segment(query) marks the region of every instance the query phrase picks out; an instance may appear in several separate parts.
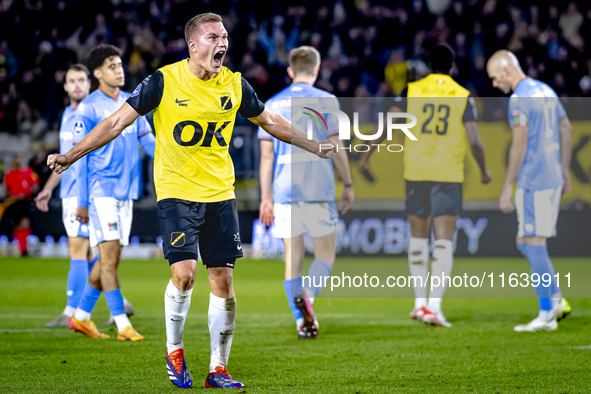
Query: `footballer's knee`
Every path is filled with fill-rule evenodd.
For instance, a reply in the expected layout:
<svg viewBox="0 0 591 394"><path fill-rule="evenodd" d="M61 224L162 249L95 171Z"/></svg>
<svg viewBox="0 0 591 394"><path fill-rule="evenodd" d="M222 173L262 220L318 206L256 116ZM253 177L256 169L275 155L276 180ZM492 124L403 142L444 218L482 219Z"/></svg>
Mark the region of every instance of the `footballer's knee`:
<svg viewBox="0 0 591 394"><path fill-rule="evenodd" d="M116 263L105 261L101 259L100 272L102 278L108 278L112 277L117 276L117 272L118 264Z"/></svg>
<svg viewBox="0 0 591 394"><path fill-rule="evenodd" d="M69 237L69 241L68 250L70 258L79 260L87 259L88 256L89 242L87 238L75 237Z"/></svg>
<svg viewBox="0 0 591 394"><path fill-rule="evenodd" d="M196 275L196 267L197 263L195 259L189 259L185 260L177 261L173 262L170 267L171 271L173 284L181 291L186 291L192 288L194 284ZM174 261L174 260L169 259L169 262Z"/></svg>
<svg viewBox="0 0 591 394"><path fill-rule="evenodd" d="M423 238L411 237L409 243L409 260L411 264L422 264L428 262L429 254L429 238Z"/></svg>
<svg viewBox="0 0 591 394"><path fill-rule="evenodd" d="M453 258L453 243L451 240L443 239L437 239L434 243L432 254L432 263L435 263L442 259L448 261Z"/></svg>
<svg viewBox="0 0 591 394"><path fill-rule="evenodd" d="M211 289L213 294L218 297L225 298L230 298L234 297L233 286L233 269L224 267L210 267L206 270L208 271L208 277Z"/></svg>
<svg viewBox="0 0 591 394"><path fill-rule="evenodd" d="M186 269L182 269L180 270L176 270L173 274L173 282L178 289L182 291L186 291L192 288L194 284L195 280L195 272L191 272L190 270Z"/></svg>
<svg viewBox="0 0 591 394"><path fill-rule="evenodd" d="M100 261L95 264L95 265L89 274L88 281L89 284L93 287L98 290L103 290L102 286L101 277L101 272Z"/></svg>

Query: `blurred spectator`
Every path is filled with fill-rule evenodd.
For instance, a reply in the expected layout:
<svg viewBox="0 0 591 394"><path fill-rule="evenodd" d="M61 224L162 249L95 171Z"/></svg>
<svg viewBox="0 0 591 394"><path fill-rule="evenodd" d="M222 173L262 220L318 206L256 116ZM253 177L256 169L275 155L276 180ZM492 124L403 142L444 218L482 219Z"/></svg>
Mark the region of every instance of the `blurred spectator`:
<svg viewBox="0 0 591 394"><path fill-rule="evenodd" d="M17 129L19 134L28 134L33 142L37 142L42 140L47 130L47 122L42 118L39 111L31 108L25 100L21 100L18 104L18 111L16 115L17 121Z"/></svg>
<svg viewBox="0 0 591 394"><path fill-rule="evenodd" d="M48 155L54 153L58 153L58 151L45 148L39 146L34 148L35 152L29 161L29 167L37 174L39 183L40 190L45 184L49 178L52 172L47 165L47 159Z"/></svg>
<svg viewBox="0 0 591 394"><path fill-rule="evenodd" d="M581 78L579 82L579 86L581 93L581 95L585 97L589 97L591 94L591 78L587 75Z"/></svg>
<svg viewBox="0 0 591 394"><path fill-rule="evenodd" d="M271 66L285 66L287 63L287 55L291 49L295 48L298 35L299 32L297 28L292 29L287 37L284 31L284 18L278 15L273 18L272 27L268 33L269 28L266 21L260 24L259 35L260 44L267 53L267 64Z"/></svg>
<svg viewBox="0 0 591 394"><path fill-rule="evenodd" d="M0 42L0 83L15 77L18 71L18 61L13 52L9 49L8 41L5 39Z"/></svg>
<svg viewBox="0 0 591 394"><path fill-rule="evenodd" d="M548 28L556 30L560 29L559 28L559 21L560 13L557 6L555 4L551 4L548 8L548 17L549 19L548 24Z"/></svg>
<svg viewBox="0 0 591 394"><path fill-rule="evenodd" d="M448 26L444 17L442 16L438 16L433 27L428 33L427 38L433 41L433 46L441 44L447 44L449 43L452 31L450 27Z"/></svg>
<svg viewBox="0 0 591 394"><path fill-rule="evenodd" d="M450 6L451 4L451 0L426 0L427 6L430 13L436 15L440 15L446 12Z"/></svg>
<svg viewBox="0 0 591 394"><path fill-rule="evenodd" d="M250 2L194 2L183 0L98 0L91 2L76 0L34 0L0 1L0 24L11 27L11 32L0 37L0 131L28 133L36 140L57 122L65 97L59 76L72 62L85 62L90 51L100 43L112 43L122 49L124 62L130 66L125 90L130 91L159 67L188 57L183 28L188 19L201 12L220 10L230 37L230 49L225 59L225 65L242 73L264 101L289 82L284 69L286 55L295 45L311 45L320 51L324 60L316 86L339 95L353 97L358 86L363 84L369 94L392 94L384 89L388 85L395 94L409 81L418 79L429 73L424 60L429 48L439 43L447 43L456 49L458 70L454 77L461 83L471 83L481 97L501 94L491 88L484 67L489 56L497 50L506 48L513 51L531 75L548 83L564 79L563 94L581 94L581 77L590 75L591 11L581 2L555 3L490 0L401 0L396 2L363 0L357 1L333 0L319 2L267 2L262 7Z"/></svg>
<svg viewBox="0 0 591 394"><path fill-rule="evenodd" d="M8 220L13 230L13 236L19 243L21 256L27 256L27 236L31 234L31 223L29 218L30 212L30 204L39 187L39 180L37 175L30 167L22 167L22 159L20 154L14 154L12 158L11 169L6 175L4 179L6 191L6 199L4 205L8 205L1 220Z"/></svg>
<svg viewBox="0 0 591 394"><path fill-rule="evenodd" d="M8 131L12 133L17 133L17 123L15 115L17 111L17 107L16 100L11 100L10 94L7 92L0 92L0 131Z"/></svg>
<svg viewBox="0 0 591 394"><path fill-rule="evenodd" d="M399 95L406 86L408 81L407 82L408 66L404 57L404 48L398 46L390 55L390 59L385 69L385 77L394 95Z"/></svg>
<svg viewBox="0 0 591 394"><path fill-rule="evenodd" d="M560 39L558 32L555 30L550 30L548 33L547 49L548 47L547 54L548 58L556 62L564 62L567 58L568 52L564 44Z"/></svg>
<svg viewBox="0 0 591 394"><path fill-rule="evenodd" d="M566 11L561 15L558 23L560 28L562 32L563 37L569 42L579 35L579 32L584 20L583 15L579 11L576 2L572 1L568 3Z"/></svg>
<svg viewBox="0 0 591 394"><path fill-rule="evenodd" d="M528 32L531 34L537 34L540 30L540 13L538 5L534 4L532 4L529 8L529 19Z"/></svg>
<svg viewBox="0 0 591 394"><path fill-rule="evenodd" d="M524 49L524 39L529 35L527 22L521 20L517 26L507 45L507 49L512 52L516 53Z"/></svg>
<svg viewBox="0 0 591 394"><path fill-rule="evenodd" d="M557 72L554 76L553 82L552 85L556 93L560 96L567 96L566 87L566 79L563 73L559 72Z"/></svg>

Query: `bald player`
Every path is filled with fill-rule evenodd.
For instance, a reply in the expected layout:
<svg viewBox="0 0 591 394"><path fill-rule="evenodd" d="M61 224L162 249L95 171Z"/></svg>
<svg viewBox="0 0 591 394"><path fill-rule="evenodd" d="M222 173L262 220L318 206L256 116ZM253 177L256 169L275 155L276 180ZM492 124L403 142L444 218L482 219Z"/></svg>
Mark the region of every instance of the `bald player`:
<svg viewBox="0 0 591 394"><path fill-rule="evenodd" d="M509 107L509 120L513 133L513 138L510 150L508 168L499 202L501 211L506 214L515 211L511 201L513 183L517 181L515 200L518 222L517 247L530 262L533 283L538 274L541 283L535 289L539 302L539 315L529 323L514 327L515 332L553 331L557 329L557 322L565 318L571 312L571 307L562 295L557 283L554 278L555 273L547 249L547 238L556 236L556 224L559 211L561 195L568 193L571 189L569 166L571 158L572 128L564 108L553 89L543 83L525 75L513 53L503 50L494 53L487 63L487 71L494 87L498 88L506 94L512 92ZM549 277L551 285L547 287L542 285L542 280Z"/></svg>

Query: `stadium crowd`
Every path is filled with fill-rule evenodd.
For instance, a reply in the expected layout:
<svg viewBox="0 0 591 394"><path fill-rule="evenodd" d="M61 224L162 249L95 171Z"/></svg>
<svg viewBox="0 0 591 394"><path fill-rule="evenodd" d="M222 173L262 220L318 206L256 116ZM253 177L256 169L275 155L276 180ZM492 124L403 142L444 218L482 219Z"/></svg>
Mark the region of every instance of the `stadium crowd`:
<svg viewBox="0 0 591 394"><path fill-rule="evenodd" d="M253 1L218 0L197 2L185 0L104 0L89 2L82 0L1 0L0 5L0 25L10 27L10 34L2 37L0 45L0 131L29 135L32 142L42 140L46 130L56 130L67 99L62 87L64 72L68 65L85 60L90 50L100 43L112 43L123 51L127 77L125 90L130 91L145 77L158 68L187 56L183 31L186 21L197 13L211 11L222 14L229 34L231 48L224 61L230 69L240 71L264 100L290 83L285 71L288 51L306 43L320 50L323 60L317 86L341 97L389 96L399 94L409 81L418 79L429 72L425 60L425 52L435 44L446 43L455 48L457 68L453 78L469 88L474 96L486 97L497 96L486 74L486 59L497 49L506 48L516 53L528 74L550 84L561 96L589 96L591 92L591 59L588 54L591 41L591 10L582 2L538 3L515 0L403 0L391 1L347 0L274 2L274 6L257 7Z"/></svg>

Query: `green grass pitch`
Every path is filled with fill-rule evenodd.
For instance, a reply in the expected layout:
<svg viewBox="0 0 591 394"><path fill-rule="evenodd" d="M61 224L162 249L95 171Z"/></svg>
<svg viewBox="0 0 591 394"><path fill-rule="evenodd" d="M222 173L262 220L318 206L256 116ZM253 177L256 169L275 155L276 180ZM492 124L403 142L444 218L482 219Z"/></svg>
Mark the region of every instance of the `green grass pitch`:
<svg viewBox="0 0 591 394"><path fill-rule="evenodd" d="M455 327L449 329L429 327L409 319L412 299L318 298L315 307L321 326L318 340L297 340L293 318L288 308L282 284L283 264L278 261L268 262L242 260L237 263L235 282L238 306L235 333L228 371L247 386L241 393L534 393L591 393L591 299L572 298L573 313L552 333L517 334L512 331L514 325L529 321L538 312L535 298L524 299L445 299L443 305L446 316ZM147 338L141 343L118 343L115 330L102 325L109 315L103 296L92 318L101 330L111 335L109 340L91 339L64 329L47 329L44 324L60 313L65 304L65 287L68 264L67 260L54 260L1 258L0 266L0 393L70 393L74 392L137 393L173 392L179 390L169 382L165 367L165 335L163 294L170 275L166 261L123 261L120 271L123 292L136 308L133 326ZM209 362L209 337L207 323L208 287L205 268L199 267L184 336L185 350L195 389L202 390ZM477 259L457 258L455 268L478 263ZM405 263L403 259L382 259L382 264ZM356 259L340 259L336 261L352 263ZM499 259L499 263L512 263L512 259Z"/></svg>

